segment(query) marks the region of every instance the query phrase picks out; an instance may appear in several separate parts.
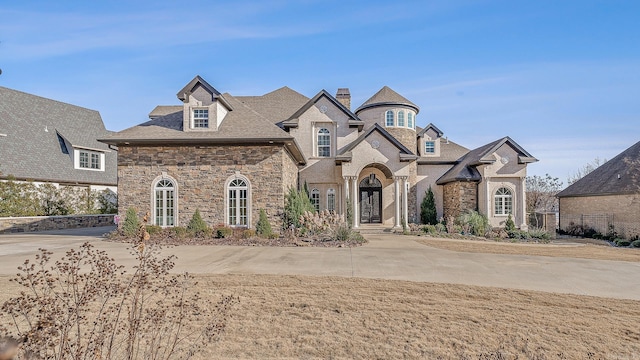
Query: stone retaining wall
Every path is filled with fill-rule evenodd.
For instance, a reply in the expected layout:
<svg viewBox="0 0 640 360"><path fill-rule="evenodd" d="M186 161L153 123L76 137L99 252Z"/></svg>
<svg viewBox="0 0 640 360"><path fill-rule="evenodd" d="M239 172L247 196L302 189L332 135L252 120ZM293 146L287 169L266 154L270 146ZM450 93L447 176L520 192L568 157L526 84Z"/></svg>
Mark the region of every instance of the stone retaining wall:
<svg viewBox="0 0 640 360"><path fill-rule="evenodd" d="M0 234L8 233L33 232L51 230L108 226L114 225L114 214L100 215L81 215L59 216L14 217L0 218Z"/></svg>

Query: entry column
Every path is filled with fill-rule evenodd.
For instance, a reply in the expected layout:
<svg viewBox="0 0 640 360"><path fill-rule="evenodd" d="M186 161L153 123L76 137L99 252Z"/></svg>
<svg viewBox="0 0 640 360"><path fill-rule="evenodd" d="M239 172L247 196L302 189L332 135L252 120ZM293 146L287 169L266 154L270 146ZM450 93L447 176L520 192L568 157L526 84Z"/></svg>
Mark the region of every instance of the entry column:
<svg viewBox="0 0 640 360"><path fill-rule="evenodd" d="M343 183L342 200L342 211L345 223L347 220L347 208L348 204L347 199L349 196L349 176L343 176L344 184Z"/></svg>
<svg viewBox="0 0 640 360"><path fill-rule="evenodd" d="M394 175L393 180L394 178L395 200L395 222L394 227L396 228L401 228L400 215L400 177Z"/></svg>
<svg viewBox="0 0 640 360"><path fill-rule="evenodd" d="M359 226L359 203L359 198L358 193L359 191L357 182L358 178L357 176L353 176L352 178L351 176L352 182L352 191L353 197L352 195L353 215L353 228L358 228Z"/></svg>
<svg viewBox="0 0 640 360"><path fill-rule="evenodd" d="M403 224L404 228L408 228L408 200L407 181L408 177L403 175L402 179L403 197Z"/></svg>

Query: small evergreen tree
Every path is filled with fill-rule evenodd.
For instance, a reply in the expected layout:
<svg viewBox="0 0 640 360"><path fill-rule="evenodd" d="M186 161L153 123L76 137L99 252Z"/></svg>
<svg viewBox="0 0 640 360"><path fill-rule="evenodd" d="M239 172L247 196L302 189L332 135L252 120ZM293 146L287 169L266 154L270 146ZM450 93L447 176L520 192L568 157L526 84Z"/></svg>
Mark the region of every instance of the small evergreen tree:
<svg viewBox="0 0 640 360"><path fill-rule="evenodd" d="M264 209L260 209L259 218L259 219L256 225L256 231L257 235L261 237L266 238L270 237L272 235L272 231L271 226L267 217L266 211Z"/></svg>
<svg viewBox="0 0 640 360"><path fill-rule="evenodd" d="M505 229L508 233L509 232L516 230L516 227L511 215L510 213L505 223Z"/></svg>
<svg viewBox="0 0 640 360"><path fill-rule="evenodd" d="M421 222L424 224L434 225L437 224L437 215L434 194L430 185L428 189L425 193L425 196L422 201L421 206Z"/></svg>
<svg viewBox="0 0 640 360"><path fill-rule="evenodd" d="M204 233L208 230L208 227L206 223L202 218L200 213L198 209L197 208L191 219L187 227L187 230L191 233L195 235L200 235Z"/></svg>
<svg viewBox="0 0 640 360"><path fill-rule="evenodd" d="M122 230L126 236L134 236L137 234L139 227L139 220L135 208L129 208L126 212L125 217L122 228Z"/></svg>
<svg viewBox="0 0 640 360"><path fill-rule="evenodd" d="M283 217L283 226L287 228L292 225L298 229L300 226L300 218L306 211L313 212L315 211L313 204L307 194L304 190L298 190L292 187L290 188L285 200L285 207Z"/></svg>
<svg viewBox="0 0 640 360"><path fill-rule="evenodd" d="M349 227L350 229L353 225L353 204L351 198L349 197L346 202L346 220Z"/></svg>

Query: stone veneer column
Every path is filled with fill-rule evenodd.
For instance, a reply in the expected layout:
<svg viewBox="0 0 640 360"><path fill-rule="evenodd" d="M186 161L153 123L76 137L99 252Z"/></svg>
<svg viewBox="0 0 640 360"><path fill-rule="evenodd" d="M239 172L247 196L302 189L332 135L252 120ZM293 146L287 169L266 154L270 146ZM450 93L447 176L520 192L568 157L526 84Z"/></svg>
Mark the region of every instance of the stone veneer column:
<svg viewBox="0 0 640 360"><path fill-rule="evenodd" d="M403 204L403 225L406 229L408 226L408 200L407 181L407 177L405 176L406 177L402 177L403 198L404 199Z"/></svg>
<svg viewBox="0 0 640 360"><path fill-rule="evenodd" d="M395 202L395 223L394 227L399 228L401 227L400 218L400 194L399 183L400 177L394 175Z"/></svg>
<svg viewBox="0 0 640 360"><path fill-rule="evenodd" d="M358 183L357 185L358 178L359 177L355 176L353 177L352 178L352 192L353 196L352 200L353 206L353 228L358 228L359 226L359 219L358 206L359 208L358 199Z"/></svg>
<svg viewBox="0 0 640 360"><path fill-rule="evenodd" d="M349 195L349 177L347 176L343 176L344 184L343 183L342 200L342 211L344 218L345 221L347 221L347 199Z"/></svg>

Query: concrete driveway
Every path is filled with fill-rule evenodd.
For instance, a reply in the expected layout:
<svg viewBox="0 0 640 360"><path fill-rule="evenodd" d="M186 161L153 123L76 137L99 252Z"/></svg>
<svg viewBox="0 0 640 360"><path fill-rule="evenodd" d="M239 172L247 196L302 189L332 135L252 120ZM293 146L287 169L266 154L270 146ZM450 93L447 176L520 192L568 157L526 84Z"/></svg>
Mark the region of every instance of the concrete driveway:
<svg viewBox="0 0 640 360"><path fill-rule="evenodd" d="M360 277L487 286L640 300L640 263L584 259L454 252L429 247L415 242L409 237L385 234L365 235L370 242L363 247L354 248L266 247L218 246L181 246L164 249L163 253L177 255L175 271L206 274L271 274ZM106 242L99 236L113 228L95 228L89 229L55 231L40 233L12 235L0 235L0 275L14 275L17 267L27 258L32 258L41 246L59 254L86 241L92 242L97 248L105 250L121 264L134 265L126 244Z"/></svg>

